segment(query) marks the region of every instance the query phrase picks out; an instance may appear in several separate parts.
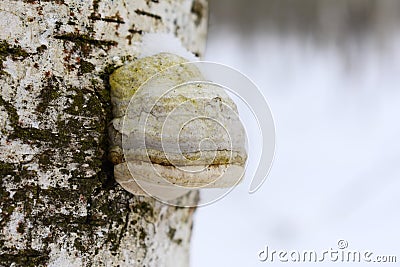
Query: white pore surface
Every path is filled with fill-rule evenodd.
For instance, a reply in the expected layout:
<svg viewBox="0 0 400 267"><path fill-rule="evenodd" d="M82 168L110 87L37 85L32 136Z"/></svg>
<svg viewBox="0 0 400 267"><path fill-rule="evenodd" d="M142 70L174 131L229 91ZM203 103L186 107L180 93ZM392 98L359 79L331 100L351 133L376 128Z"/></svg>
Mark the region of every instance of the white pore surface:
<svg viewBox="0 0 400 267"><path fill-rule="evenodd" d="M400 214L399 210L400 196L400 138L400 42L393 37L384 52L365 43L356 49L351 61L337 49L306 43L295 38L259 35L247 36L247 40L228 31L221 30L209 36L207 59L226 64L241 70L257 83L269 101L275 119L277 136L276 156L270 175L259 191L251 195L247 193L251 177L247 177L245 181L230 194L219 202L197 209L191 251L191 267L215 266L246 267L255 266L362 266L366 263L298 263L260 262L256 255L267 245L274 250L314 250L319 253L330 248L337 249L338 240L343 239L347 241L351 250L360 251L368 250L377 255L395 255L400 264ZM249 140L250 165L255 165L257 160L251 157L259 152L259 143ZM250 136L256 131L248 119ZM371 263L367 266L382 266ZM392 263L384 266L398 266Z"/></svg>

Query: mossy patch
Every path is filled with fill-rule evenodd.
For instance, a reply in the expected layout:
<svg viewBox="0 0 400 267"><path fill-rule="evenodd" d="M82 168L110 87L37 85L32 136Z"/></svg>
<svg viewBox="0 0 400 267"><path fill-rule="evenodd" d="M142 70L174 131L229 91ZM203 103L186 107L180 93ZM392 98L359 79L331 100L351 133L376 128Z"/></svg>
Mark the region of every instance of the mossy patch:
<svg viewBox="0 0 400 267"><path fill-rule="evenodd" d="M141 214L144 216L149 216L153 217L154 213L153 207L147 202L139 202L138 204L134 205L132 209L134 213Z"/></svg>
<svg viewBox="0 0 400 267"><path fill-rule="evenodd" d="M22 60L28 57L30 54L19 46L9 44L7 41L4 40L0 41L0 76L7 74L9 74L2 69L4 68L3 63L7 57L11 57L11 59L16 60Z"/></svg>
<svg viewBox="0 0 400 267"><path fill-rule="evenodd" d="M1 95L0 96L0 105L4 107L5 108L7 112L9 117L10 123L14 126L18 124L19 117L16 110L13 105L12 105L8 102L3 99Z"/></svg>
<svg viewBox="0 0 400 267"><path fill-rule="evenodd" d="M13 164L0 161L0 178L5 176L14 174L15 170L15 166Z"/></svg>
<svg viewBox="0 0 400 267"><path fill-rule="evenodd" d="M89 62L84 60L80 60L80 65L79 72L80 74L84 74L92 72L94 69L95 71L95 65Z"/></svg>
<svg viewBox="0 0 400 267"><path fill-rule="evenodd" d="M49 251L40 251L32 249L20 249L15 253L2 253L1 256L1 263L6 264L7 262L7 266L24 266L29 267L46 266L42 263L49 261Z"/></svg>
<svg viewBox="0 0 400 267"><path fill-rule="evenodd" d="M61 96L60 89L60 83L57 79L56 77L52 76L45 81L43 88L40 93L39 97L40 101L36 108L37 113L39 114L43 114L51 103L51 102L55 100Z"/></svg>

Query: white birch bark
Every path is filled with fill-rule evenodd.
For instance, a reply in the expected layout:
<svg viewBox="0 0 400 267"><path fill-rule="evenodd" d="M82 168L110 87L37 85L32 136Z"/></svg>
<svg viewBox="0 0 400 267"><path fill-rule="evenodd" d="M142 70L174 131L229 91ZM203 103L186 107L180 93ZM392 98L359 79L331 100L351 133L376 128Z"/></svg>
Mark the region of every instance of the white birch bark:
<svg viewBox="0 0 400 267"><path fill-rule="evenodd" d="M111 118L108 78L113 69L136 56L142 35L147 32L173 33L179 38L187 49L199 55L204 52L207 22L207 0L54 0L0 0L0 7L0 238L0 266L187 266L189 262L189 248L193 209L170 207L145 197L136 197L128 193L116 184L112 176L112 165L107 159L107 124ZM197 198L196 193L186 197Z"/></svg>

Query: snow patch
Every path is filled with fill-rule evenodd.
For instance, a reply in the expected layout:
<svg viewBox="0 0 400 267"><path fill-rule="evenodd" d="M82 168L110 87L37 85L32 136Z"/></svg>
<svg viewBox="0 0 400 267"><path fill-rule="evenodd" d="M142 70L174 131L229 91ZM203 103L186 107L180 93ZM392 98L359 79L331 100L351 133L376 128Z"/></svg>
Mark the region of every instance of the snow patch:
<svg viewBox="0 0 400 267"><path fill-rule="evenodd" d="M151 56L162 52L171 53L182 57L190 61L197 61L199 60L194 54L190 52L184 47L179 39L172 34L164 33L150 33L143 35L142 40L139 51L141 51L139 57L141 58Z"/></svg>

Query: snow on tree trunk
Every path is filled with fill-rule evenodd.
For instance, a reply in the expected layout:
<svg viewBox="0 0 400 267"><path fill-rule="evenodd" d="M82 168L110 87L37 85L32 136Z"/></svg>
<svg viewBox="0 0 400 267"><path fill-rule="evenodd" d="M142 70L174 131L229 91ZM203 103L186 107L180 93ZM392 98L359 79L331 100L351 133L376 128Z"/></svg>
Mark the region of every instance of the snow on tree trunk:
<svg viewBox="0 0 400 267"><path fill-rule="evenodd" d="M187 49L201 56L204 50L207 21L207 4L205 0L81 0L0 0L0 6L0 237L0 266L187 266L189 262L189 248L193 209L179 208L164 205L150 198L133 196L116 184L113 178L112 165L107 159L107 125L111 118L108 77L114 69L137 55L141 36L147 32L173 33L179 38ZM189 194L187 198L197 198L198 194Z"/></svg>

